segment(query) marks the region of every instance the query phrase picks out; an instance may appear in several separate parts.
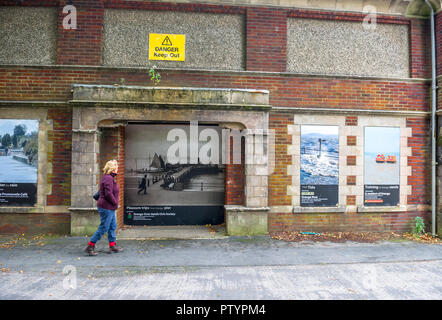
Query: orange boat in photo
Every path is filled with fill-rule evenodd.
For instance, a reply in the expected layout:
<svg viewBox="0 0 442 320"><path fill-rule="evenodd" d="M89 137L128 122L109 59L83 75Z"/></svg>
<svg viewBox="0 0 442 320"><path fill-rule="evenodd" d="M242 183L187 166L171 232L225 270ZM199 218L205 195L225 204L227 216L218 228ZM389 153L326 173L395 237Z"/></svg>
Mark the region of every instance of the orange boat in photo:
<svg viewBox="0 0 442 320"><path fill-rule="evenodd" d="M384 163L386 160L384 155L382 154L378 154L376 157L376 162L380 163Z"/></svg>
<svg viewBox="0 0 442 320"><path fill-rule="evenodd" d="M396 156L387 156L386 162L389 163L396 163L397 159L396 161Z"/></svg>

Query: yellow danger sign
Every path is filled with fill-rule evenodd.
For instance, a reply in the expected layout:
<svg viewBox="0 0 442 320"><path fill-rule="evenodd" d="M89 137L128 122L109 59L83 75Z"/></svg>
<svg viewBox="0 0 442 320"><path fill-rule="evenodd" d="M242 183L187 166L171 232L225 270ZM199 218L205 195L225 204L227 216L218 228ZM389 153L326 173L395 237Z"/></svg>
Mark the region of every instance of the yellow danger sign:
<svg viewBox="0 0 442 320"><path fill-rule="evenodd" d="M169 34L155 34L151 33L149 36L149 60L181 61L185 61L185 35Z"/></svg>

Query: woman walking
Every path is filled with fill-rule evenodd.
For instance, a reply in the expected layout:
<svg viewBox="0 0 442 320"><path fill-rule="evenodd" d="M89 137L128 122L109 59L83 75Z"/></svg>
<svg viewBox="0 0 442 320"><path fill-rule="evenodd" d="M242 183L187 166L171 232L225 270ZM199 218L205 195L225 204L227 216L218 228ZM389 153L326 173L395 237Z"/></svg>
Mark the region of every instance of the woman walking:
<svg viewBox="0 0 442 320"><path fill-rule="evenodd" d="M103 170L103 176L100 182L99 197L97 204L97 208L100 215L100 224L97 230L90 240L85 250L87 254L94 256L98 254L95 250L95 245L100 239L107 231L109 243L109 253L116 253L122 251L122 248L116 247L116 239L115 232L117 227L116 222L115 211L118 207L119 188L115 180L115 178L118 172L118 164L116 160L109 160L106 164Z"/></svg>

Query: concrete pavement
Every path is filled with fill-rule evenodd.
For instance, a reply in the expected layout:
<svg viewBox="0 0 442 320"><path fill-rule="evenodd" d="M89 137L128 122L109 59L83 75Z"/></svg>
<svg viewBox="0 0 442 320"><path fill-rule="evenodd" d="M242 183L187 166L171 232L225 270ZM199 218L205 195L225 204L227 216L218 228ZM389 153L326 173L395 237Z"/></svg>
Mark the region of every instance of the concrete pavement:
<svg viewBox="0 0 442 320"><path fill-rule="evenodd" d="M121 240L117 243L125 249L119 254L107 254L105 238L97 244L99 255L95 257L86 256L82 251L89 239L82 237L62 237L45 240L45 246L19 244L9 249L0 249L0 268L4 268L0 275L0 299L168 299L202 300L209 299L238 300L249 299L253 300L328 299L442 299L442 246L407 242L383 242L374 244L352 243L340 243L284 242L263 236L259 237L226 237L218 239L176 240Z"/></svg>

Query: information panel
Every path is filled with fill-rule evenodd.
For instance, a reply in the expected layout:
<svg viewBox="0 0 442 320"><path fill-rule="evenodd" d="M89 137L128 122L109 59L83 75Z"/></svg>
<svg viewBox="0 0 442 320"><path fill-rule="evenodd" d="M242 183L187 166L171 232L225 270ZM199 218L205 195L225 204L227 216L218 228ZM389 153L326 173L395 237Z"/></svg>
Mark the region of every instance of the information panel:
<svg viewBox="0 0 442 320"><path fill-rule="evenodd" d="M130 225L195 225L218 224L224 222L224 202L225 196L224 187L225 166L220 162L221 158L221 129L217 126L194 126L162 124L129 124L126 129L125 190L125 208L124 223Z"/></svg>
<svg viewBox="0 0 442 320"><path fill-rule="evenodd" d="M364 147L364 206L396 206L399 202L399 194L400 160L400 128L392 127L365 127Z"/></svg>
<svg viewBox="0 0 442 320"><path fill-rule="evenodd" d="M323 207L336 206L338 202L339 168L338 169L339 151L338 126L306 125L301 125L301 153L300 157L301 161L301 192L300 199L301 206L310 207Z"/></svg>
<svg viewBox="0 0 442 320"><path fill-rule="evenodd" d="M32 206L36 204L37 194L37 177L38 155L38 120L8 119L0 119L0 140L1 144L0 153L0 206Z"/></svg>

